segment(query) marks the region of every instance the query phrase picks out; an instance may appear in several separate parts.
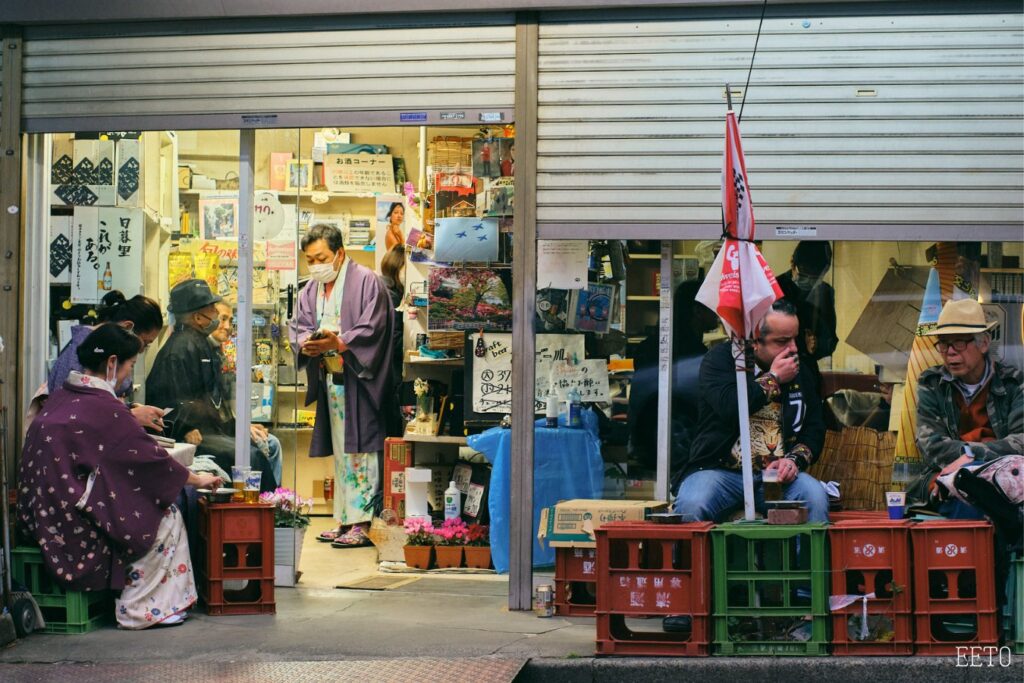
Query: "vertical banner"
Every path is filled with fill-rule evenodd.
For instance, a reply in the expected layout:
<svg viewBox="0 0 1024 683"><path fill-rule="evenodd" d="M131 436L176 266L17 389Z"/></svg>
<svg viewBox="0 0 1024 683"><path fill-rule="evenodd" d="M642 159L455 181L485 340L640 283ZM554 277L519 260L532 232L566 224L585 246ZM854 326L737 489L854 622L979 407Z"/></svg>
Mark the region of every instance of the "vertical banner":
<svg viewBox="0 0 1024 683"><path fill-rule="evenodd" d="M72 220L71 302L75 303L98 304L98 280L102 274L99 269L99 258L97 250L98 208L76 208Z"/></svg>
<svg viewBox="0 0 1024 683"><path fill-rule="evenodd" d="M142 193L141 188L143 180L141 158L141 139L121 139L116 142L116 160L117 164L116 187L116 205L119 207L134 208L142 206Z"/></svg>
<svg viewBox="0 0 1024 683"><path fill-rule="evenodd" d="M129 298L140 291L142 279L143 223L144 218L141 209L130 209L81 207L76 209L72 221L72 232L71 299L73 303L97 304L107 292L116 289L121 291Z"/></svg>

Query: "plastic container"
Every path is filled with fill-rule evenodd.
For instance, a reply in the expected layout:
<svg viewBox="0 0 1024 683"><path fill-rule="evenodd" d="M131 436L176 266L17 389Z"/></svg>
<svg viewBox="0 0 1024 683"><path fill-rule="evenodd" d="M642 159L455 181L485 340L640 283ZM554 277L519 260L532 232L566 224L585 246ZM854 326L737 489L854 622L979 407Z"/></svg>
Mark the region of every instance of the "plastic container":
<svg viewBox="0 0 1024 683"><path fill-rule="evenodd" d="M414 517L429 518L428 497L428 489L432 480L432 471L428 468L418 468L406 467L405 474L406 517Z"/></svg>
<svg viewBox="0 0 1024 683"><path fill-rule="evenodd" d="M461 518L461 493L456 486L455 481L450 481L450 485L444 492L444 520Z"/></svg>
<svg viewBox="0 0 1024 683"><path fill-rule="evenodd" d="M597 655L658 656L706 656L710 654L709 626L711 603L710 547L708 535L714 525L707 522L667 525L644 522L615 522L606 524L595 531L597 540L596 557L597 561L596 650ZM665 632L662 628L662 619L667 616L690 617L690 630Z"/></svg>
<svg viewBox="0 0 1024 683"><path fill-rule="evenodd" d="M995 591L993 528L988 522L961 520L924 521L911 527L911 541L914 560L913 582L916 655L954 655L964 646L996 646L998 641L998 620Z"/></svg>
<svg viewBox="0 0 1024 683"><path fill-rule="evenodd" d="M110 591L81 592L64 590L51 576L44 565L40 550L35 547L18 547L11 550L12 577L26 586L37 602L46 624L42 632L54 634L75 634L88 633L114 620L114 598Z"/></svg>
<svg viewBox="0 0 1024 683"><path fill-rule="evenodd" d="M574 387L567 392L566 398L568 405L568 416L567 423L570 428L582 428L582 406L580 392Z"/></svg>
<svg viewBox="0 0 1024 683"><path fill-rule="evenodd" d="M558 419L559 409L556 393L552 392L548 394L546 401L545 420L545 426L549 428L558 428Z"/></svg>
<svg viewBox="0 0 1024 683"><path fill-rule="evenodd" d="M861 519L846 521L831 525L828 531L832 570L831 595L861 595L874 593L876 597L868 599L867 606L869 639L860 640L864 604L861 600L841 609L832 612L832 654L843 656L880 655L912 655L914 650L912 602L910 539L911 522L904 520Z"/></svg>

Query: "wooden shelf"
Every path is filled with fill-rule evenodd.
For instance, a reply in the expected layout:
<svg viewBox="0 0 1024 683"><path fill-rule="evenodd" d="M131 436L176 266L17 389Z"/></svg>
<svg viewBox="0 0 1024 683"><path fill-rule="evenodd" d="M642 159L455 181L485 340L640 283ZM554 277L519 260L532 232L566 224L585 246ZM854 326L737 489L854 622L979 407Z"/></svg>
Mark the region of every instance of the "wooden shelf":
<svg viewBox="0 0 1024 683"><path fill-rule="evenodd" d="M460 367L464 365L464 358L432 359L415 360L412 358L408 358L405 364L426 367Z"/></svg>
<svg viewBox="0 0 1024 683"><path fill-rule="evenodd" d="M238 190L194 189L178 189L179 196L193 197L202 197L206 195L212 195L234 193L238 194ZM281 190L272 190L264 188L258 188L253 192L277 192L279 200L310 199L312 193L308 192L297 193ZM353 193L327 192L329 199L342 198L367 199L375 199L377 195L370 193Z"/></svg>
<svg viewBox="0 0 1024 683"><path fill-rule="evenodd" d="M404 434L401 438L407 442L425 443L466 445L467 441L466 437L452 436L441 436L412 434Z"/></svg>
<svg viewBox="0 0 1024 683"><path fill-rule="evenodd" d="M1020 274L1024 274L1024 268L980 268L980 273L997 273Z"/></svg>
<svg viewBox="0 0 1024 683"><path fill-rule="evenodd" d="M626 297L627 301L646 302L655 302L660 301L660 296L646 296L632 295Z"/></svg>
<svg viewBox="0 0 1024 683"><path fill-rule="evenodd" d="M642 253L638 254L629 254L629 260L660 260L661 256L660 254L651 254ZM675 254L672 256L676 260L681 260L685 258L696 258L691 255Z"/></svg>

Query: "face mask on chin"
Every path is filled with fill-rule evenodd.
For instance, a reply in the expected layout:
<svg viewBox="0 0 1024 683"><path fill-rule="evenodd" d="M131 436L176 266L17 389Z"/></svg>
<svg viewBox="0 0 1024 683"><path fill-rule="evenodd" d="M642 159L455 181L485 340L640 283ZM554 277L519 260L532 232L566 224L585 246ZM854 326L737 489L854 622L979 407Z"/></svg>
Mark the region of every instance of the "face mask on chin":
<svg viewBox="0 0 1024 683"><path fill-rule="evenodd" d="M202 330L203 334L208 336L214 333L219 327L219 320L215 318L212 320L210 320L208 324Z"/></svg>

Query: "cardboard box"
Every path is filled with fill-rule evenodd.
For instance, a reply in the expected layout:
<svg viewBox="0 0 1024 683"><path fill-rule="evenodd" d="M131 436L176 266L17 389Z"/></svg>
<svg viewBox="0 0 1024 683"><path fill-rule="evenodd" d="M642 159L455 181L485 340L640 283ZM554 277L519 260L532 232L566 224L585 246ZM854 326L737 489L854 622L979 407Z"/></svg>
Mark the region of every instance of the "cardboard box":
<svg viewBox="0 0 1024 683"><path fill-rule="evenodd" d="M412 444L399 438L388 437L385 441L384 457L383 508L394 511L398 517L400 523L404 521L405 515L405 468L413 466L413 453Z"/></svg>
<svg viewBox="0 0 1024 683"><path fill-rule="evenodd" d="M567 547L590 548L596 547L596 538L593 532L607 522L620 521L643 521L648 513L663 511L668 507L666 502L651 500L634 501L626 500L602 500L577 499L562 502L542 510L537 537L542 546L546 540L550 547Z"/></svg>

